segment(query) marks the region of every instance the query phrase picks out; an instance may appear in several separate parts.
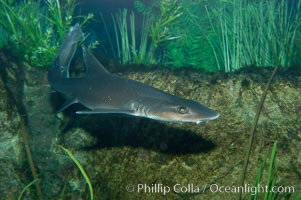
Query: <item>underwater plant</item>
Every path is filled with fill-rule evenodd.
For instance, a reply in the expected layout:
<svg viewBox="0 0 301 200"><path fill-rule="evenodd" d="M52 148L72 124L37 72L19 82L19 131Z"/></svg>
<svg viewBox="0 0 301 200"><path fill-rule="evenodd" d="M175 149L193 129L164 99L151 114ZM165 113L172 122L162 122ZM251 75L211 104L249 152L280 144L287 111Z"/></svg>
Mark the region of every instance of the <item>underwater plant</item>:
<svg viewBox="0 0 301 200"><path fill-rule="evenodd" d="M150 35L151 39L151 47L153 54L162 58L160 62L169 66L177 68L189 66L198 69L202 69L206 71L213 71L222 70L228 72L237 70L245 66L288 66L292 65L298 53L296 46L296 36L300 35L301 7L301 0L295 0L292 6L287 0L270 0L266 1L262 0L254 1L241 0L225 1L214 0L210 1L186 1L182 0L172 1L154 1L151 3L141 0L136 0L134 4L137 11L151 19Z"/></svg>
<svg viewBox="0 0 301 200"><path fill-rule="evenodd" d="M15 0L0 0L0 28L5 32L1 36L1 40L5 41L1 47L14 52L24 60L28 62L30 65L40 67L50 66L52 61L54 58L61 40L62 41L72 22L75 17L73 16L76 5L76 0L66 0L63 6L58 0L46 0L44 4L41 0L36 1L28 0L17 1ZM93 17L93 15L89 14L86 16L78 16L75 18L82 18L82 24Z"/></svg>
<svg viewBox="0 0 301 200"><path fill-rule="evenodd" d="M80 163L75 157L72 152L68 149L62 146L59 147L66 152L71 160L72 160L77 167L80 171L84 178L88 186L90 194L90 200L93 200L94 199L93 188L90 180L84 169Z"/></svg>
<svg viewBox="0 0 301 200"><path fill-rule="evenodd" d="M113 47L113 43L109 33L106 30L112 50L117 49L117 53L113 52L113 54L117 56L121 63L146 64L155 64L159 62L156 55L157 55L158 46L167 41L179 38L169 31L169 26L182 15L181 6L178 2L178 0L165 0L152 2L147 5L138 0L134 2L134 6L136 9L142 16L141 24L137 24L136 20L137 16L133 10L129 15L127 8L112 15L115 35L116 48ZM106 23L102 16L102 20L105 26ZM141 30L139 34L137 29Z"/></svg>
<svg viewBox="0 0 301 200"><path fill-rule="evenodd" d="M113 23L114 27L116 44L117 48L117 52L116 54L121 63L149 64L153 62L153 58L152 53L148 50L149 38L149 20L145 17L142 18L141 31L140 37L139 39L136 33L136 26L135 13L131 12L128 19L128 9L124 9L118 12L114 15L112 15ZM129 18L129 23L127 22ZM105 25L105 21L103 20L103 21ZM109 39L110 37L108 33Z"/></svg>
<svg viewBox="0 0 301 200"><path fill-rule="evenodd" d="M290 66L296 53L294 47L296 34L300 33L301 7L301 0L294 1L295 6L289 5L289 1L283 0L277 1L273 0L247 1L235 0L233 1L221 1L217 3L206 5L206 12L210 21L211 29L216 33L217 43L208 38L209 42L213 44L212 48L218 60L222 60L222 63L217 63L218 67L223 69L227 72L234 71L244 66L248 66L252 65L259 66ZM205 28L199 24L200 30Z"/></svg>
<svg viewBox="0 0 301 200"><path fill-rule="evenodd" d="M269 150L267 151L263 161L262 162L259 167L257 175L253 185L256 189L256 191L254 191L254 193L249 196L248 200L255 200L259 198L259 196L258 198L260 192L264 192L263 193L263 198L260 199L269 200L273 200L278 199L278 197L280 193L278 192L273 192L273 188L278 186L277 185L278 171L278 167L275 161L276 155L277 145L278 141L275 141L273 145L272 151L271 153L269 162L267 162L267 161L269 154ZM262 183L262 180L264 172L266 165L268 165L268 170L266 184ZM292 194L293 193L287 193L284 198L284 199L289 200ZM299 192L295 197L294 199L300 199L301 195ZM260 188L258 187L264 187L259 185L266 185L266 190L264 191Z"/></svg>
<svg viewBox="0 0 301 200"><path fill-rule="evenodd" d="M276 165L275 160L277 145L277 141L275 141L273 147L269 163L269 167L267 181L266 185L268 186L268 191L265 191L264 198L265 200L272 199L276 199L276 198L278 194L276 193L271 192L271 188L275 186L278 175L278 169ZM258 192L259 188L258 188L261 183L262 177L264 170L266 163L267 165L267 160L269 151L267 151L263 161L260 165L256 179L254 183L254 187L256 187L256 191L255 195L252 195L248 198L249 200L254 199L254 200L258 198Z"/></svg>
<svg viewBox="0 0 301 200"><path fill-rule="evenodd" d="M23 196L23 195L26 191L27 190L36 182L39 180L36 179L32 181L23 188L18 197L18 200L21 200Z"/></svg>
<svg viewBox="0 0 301 200"><path fill-rule="evenodd" d="M164 54L165 60L164 64L175 68L190 67L197 69L201 69L207 71L217 71L218 69L215 58L215 57L211 55L215 54L212 50L211 45L209 41L214 41L216 36L213 31L207 28L205 35L205 30L200 30L196 23L201 24L205 27L209 27L209 23L206 14L204 16L205 10L201 2L197 2L193 1L187 2L182 1L182 17L178 18L174 24L169 30L179 36L178 39L170 41L165 43L164 48L165 56Z"/></svg>
<svg viewBox="0 0 301 200"><path fill-rule="evenodd" d="M175 40L180 37L169 29L176 24L178 19L182 16L183 12L182 11L182 4L177 0L162 0L160 1L155 1L149 5L144 4L142 1L135 1L134 4L136 9L144 16L150 19L150 25L149 29L150 29L149 35L151 38L150 49L151 55L155 56L159 46L160 45L166 42Z"/></svg>
<svg viewBox="0 0 301 200"><path fill-rule="evenodd" d="M88 186L90 194L90 200L93 200L94 198L93 188L90 180L82 165L80 163L76 158L72 152L68 149L60 145L59 147L64 151L77 167L81 173L85 180ZM18 200L21 200L23 197L25 192L34 184L39 180L37 178L26 185L22 190L18 196ZM65 186L62 191L62 193L59 199L63 199L64 192L65 190ZM40 197L39 195L39 199L43 199L42 195L42 193Z"/></svg>

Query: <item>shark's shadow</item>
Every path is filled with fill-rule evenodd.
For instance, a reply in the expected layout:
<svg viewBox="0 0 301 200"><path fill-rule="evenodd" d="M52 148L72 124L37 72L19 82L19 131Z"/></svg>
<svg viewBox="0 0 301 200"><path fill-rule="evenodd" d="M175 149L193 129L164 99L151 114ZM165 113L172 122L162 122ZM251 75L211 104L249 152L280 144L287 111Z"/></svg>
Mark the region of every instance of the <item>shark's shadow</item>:
<svg viewBox="0 0 301 200"><path fill-rule="evenodd" d="M62 132L66 132L74 128L79 127L92 135L97 141L95 145L85 147L86 150L93 149L111 147L129 146L136 147L140 147L168 154L186 154L207 152L213 149L215 145L210 141L191 131L180 128L175 128L170 126L166 123L157 122L157 121L144 118L128 116L126 115L97 114L93 115L81 115L75 114L75 111L79 109L78 106L74 105L67 109L64 113L69 119Z"/></svg>

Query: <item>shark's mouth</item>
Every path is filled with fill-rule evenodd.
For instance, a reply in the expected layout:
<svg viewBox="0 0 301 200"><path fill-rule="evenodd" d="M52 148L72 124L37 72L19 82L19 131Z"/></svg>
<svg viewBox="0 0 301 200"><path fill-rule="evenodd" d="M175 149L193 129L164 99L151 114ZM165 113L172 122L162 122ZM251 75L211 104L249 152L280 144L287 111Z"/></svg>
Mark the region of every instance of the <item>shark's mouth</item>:
<svg viewBox="0 0 301 200"><path fill-rule="evenodd" d="M218 115L209 118L205 118L195 122L197 123L195 124L199 124L205 122L206 122L217 119L218 117L219 119L220 114L216 114Z"/></svg>

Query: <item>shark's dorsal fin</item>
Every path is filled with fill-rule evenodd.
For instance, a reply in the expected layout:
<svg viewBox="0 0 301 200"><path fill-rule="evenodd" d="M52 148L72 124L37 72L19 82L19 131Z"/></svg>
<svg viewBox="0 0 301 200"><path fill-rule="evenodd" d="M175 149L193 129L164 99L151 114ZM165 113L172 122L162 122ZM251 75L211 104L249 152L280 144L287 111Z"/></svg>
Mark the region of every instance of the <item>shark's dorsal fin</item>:
<svg viewBox="0 0 301 200"><path fill-rule="evenodd" d="M95 76L100 76L102 74L108 74L110 73L95 57L90 51L87 47L83 46L82 45L83 51L83 56L85 64L87 69L87 74L86 72L87 77L97 75Z"/></svg>

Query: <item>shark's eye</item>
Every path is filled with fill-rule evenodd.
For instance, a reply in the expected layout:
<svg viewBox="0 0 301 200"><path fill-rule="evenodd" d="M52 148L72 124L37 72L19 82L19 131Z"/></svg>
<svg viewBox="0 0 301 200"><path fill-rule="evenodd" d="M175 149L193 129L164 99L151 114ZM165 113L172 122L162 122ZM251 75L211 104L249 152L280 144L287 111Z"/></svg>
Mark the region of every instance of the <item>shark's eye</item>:
<svg viewBox="0 0 301 200"><path fill-rule="evenodd" d="M187 107L182 106L178 106L176 109L178 113L183 114L187 114L189 111Z"/></svg>

